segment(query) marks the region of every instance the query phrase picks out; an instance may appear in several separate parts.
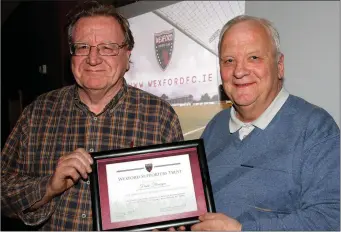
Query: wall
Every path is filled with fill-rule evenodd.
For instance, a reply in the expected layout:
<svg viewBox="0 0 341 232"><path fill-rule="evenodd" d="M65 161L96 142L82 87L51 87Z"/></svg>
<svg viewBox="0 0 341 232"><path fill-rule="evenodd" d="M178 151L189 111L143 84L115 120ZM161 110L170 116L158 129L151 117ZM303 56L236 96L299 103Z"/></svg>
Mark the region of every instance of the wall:
<svg viewBox="0 0 341 232"><path fill-rule="evenodd" d="M56 7L58 2L52 1L26 1L20 3L8 17L2 23L2 41L1 56L2 54L1 69L2 78L1 93L2 113L1 122L2 126L1 131L1 147L3 145L12 128L16 122L22 109L34 100L37 96L48 91L61 87L61 83L60 35ZM39 68L42 64L47 66L47 73L43 74L39 72ZM4 5L9 4L5 0ZM12 8L4 7L9 10Z"/></svg>
<svg viewBox="0 0 341 232"><path fill-rule="evenodd" d="M304 98L314 104L322 107L329 112L340 126L340 7L340 1L287 1L246 1L246 14L263 17L268 19L273 22L279 31L281 39L281 49L285 56L285 87L291 93Z"/></svg>

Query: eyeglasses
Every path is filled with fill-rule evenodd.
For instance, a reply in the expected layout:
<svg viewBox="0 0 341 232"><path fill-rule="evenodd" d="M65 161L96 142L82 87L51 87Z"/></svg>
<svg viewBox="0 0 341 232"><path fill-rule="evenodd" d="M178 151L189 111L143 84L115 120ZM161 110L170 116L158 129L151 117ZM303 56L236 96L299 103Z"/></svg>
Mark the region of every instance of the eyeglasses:
<svg viewBox="0 0 341 232"><path fill-rule="evenodd" d="M122 48L126 46L126 44L118 45L120 44L114 43L102 43L95 46L91 46L87 44L83 43L72 43L74 44L70 44L70 51L71 55L76 56L88 56L90 53L92 47L96 47L99 54L103 56L116 56L119 54L119 50Z"/></svg>

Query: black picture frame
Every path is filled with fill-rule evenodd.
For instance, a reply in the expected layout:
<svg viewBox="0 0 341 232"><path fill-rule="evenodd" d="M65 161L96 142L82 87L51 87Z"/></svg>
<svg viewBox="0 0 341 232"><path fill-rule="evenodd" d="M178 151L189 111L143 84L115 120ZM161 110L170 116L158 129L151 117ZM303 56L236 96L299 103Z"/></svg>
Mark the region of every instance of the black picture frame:
<svg viewBox="0 0 341 232"><path fill-rule="evenodd" d="M105 197L109 198L108 189L105 193L106 188L103 179L100 187L101 174L103 176L103 171L99 171L99 162L105 163L103 165L115 163L119 159L132 159L127 161L119 161L122 162L127 162L137 160L143 160L146 154L151 155L156 154L158 158L180 155L184 151L191 151L190 155L192 160L198 159L198 165L195 166L201 169L194 172L200 173L201 177L202 191L199 193L204 194L205 212L216 212L212 191L204 146L202 139L195 139L191 140L177 142L122 149L90 153L94 161L92 168L92 172L90 175L90 186L92 207L93 225L93 229L96 231L111 230L141 230L164 229L181 226L188 226L199 222L198 217L199 215L167 221L160 221L153 223L143 223L132 226L120 227L111 227L106 224L114 224L103 217L107 218L107 214L102 214L104 201ZM193 182L195 178L197 183L201 184L197 181L198 177L194 177L192 172ZM198 200L197 192L195 190L196 196ZM199 204L203 205L203 201ZM204 197L202 195L200 199Z"/></svg>

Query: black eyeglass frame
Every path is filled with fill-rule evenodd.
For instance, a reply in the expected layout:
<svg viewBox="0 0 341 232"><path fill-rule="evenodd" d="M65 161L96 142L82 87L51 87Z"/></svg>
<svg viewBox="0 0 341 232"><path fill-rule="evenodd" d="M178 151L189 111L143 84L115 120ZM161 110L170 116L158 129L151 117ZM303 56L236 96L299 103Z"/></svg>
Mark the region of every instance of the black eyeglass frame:
<svg viewBox="0 0 341 232"><path fill-rule="evenodd" d="M71 43L69 44L70 50L70 54L73 56L89 56L90 52L91 52L91 48L93 47L97 48L97 51L99 55L104 56L117 56L119 55L120 49L121 49L128 45L125 43L123 43L120 45L116 43L101 43L94 46L88 45L90 44L82 43ZM117 46L117 49L116 48L115 51L117 50L117 53L118 54L102 54L100 48L97 46L104 46L106 45L113 45ZM75 54L75 50L74 46L78 44L83 45L84 45L88 47L89 49L87 54L81 54L83 55Z"/></svg>

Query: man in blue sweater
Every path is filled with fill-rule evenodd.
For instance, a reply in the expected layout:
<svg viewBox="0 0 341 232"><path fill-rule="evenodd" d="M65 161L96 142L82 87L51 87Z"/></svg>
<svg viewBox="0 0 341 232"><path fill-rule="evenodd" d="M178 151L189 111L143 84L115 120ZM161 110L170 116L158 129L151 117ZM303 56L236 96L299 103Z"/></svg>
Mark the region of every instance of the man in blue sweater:
<svg viewBox="0 0 341 232"><path fill-rule="evenodd" d="M227 23L222 29L219 44L220 69L223 86L226 93L233 102L233 107L219 112L208 124L202 136L204 140L217 213L209 213L200 217L201 222L192 226L191 230L340 230L340 132L336 123L326 111L298 97L289 94L283 87L284 65L284 57L280 50L278 33L268 20L247 16L238 16Z"/></svg>

